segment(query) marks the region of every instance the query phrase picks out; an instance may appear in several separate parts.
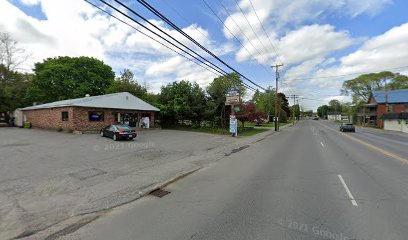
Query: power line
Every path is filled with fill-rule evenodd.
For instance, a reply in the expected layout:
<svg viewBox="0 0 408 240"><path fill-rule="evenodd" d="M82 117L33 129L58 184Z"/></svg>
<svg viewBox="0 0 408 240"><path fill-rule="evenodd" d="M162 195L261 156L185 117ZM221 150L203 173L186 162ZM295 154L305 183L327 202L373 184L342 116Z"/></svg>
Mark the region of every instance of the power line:
<svg viewBox="0 0 408 240"><path fill-rule="evenodd" d="M156 39L141 31L135 27L124 21L115 16L107 11L96 5L92 3L87 0L83 0L86 2L113 18L125 24L133 29L138 32L166 48L183 57L190 61L207 70L211 72L216 75L219 75L206 67L196 62L184 55L180 53L166 45Z"/></svg>
<svg viewBox="0 0 408 240"><path fill-rule="evenodd" d="M203 46L190 36L181 29L166 17L145 1L143 0L136 0L146 8L168 24L192 42L210 55L216 59L229 69L235 72L248 81L259 88L260 88L264 90L266 89L264 88L253 81L239 72L224 61L216 55ZM119 3L123 6L125 7L126 6L118 0L114 0ZM135 12L132 9L131 12ZM126 8L130 10L127 6L126 7Z"/></svg>
<svg viewBox="0 0 408 240"><path fill-rule="evenodd" d="M237 1L238 0L234 0L234 1L236 5L240 10L242 14L246 20L246 22L247 22L251 29L254 33L256 37L261 44L267 52L267 50L268 50L260 39L258 35L252 26L252 25L249 21L242 9L239 5Z"/></svg>
<svg viewBox="0 0 408 240"><path fill-rule="evenodd" d="M257 52L261 57L262 54L256 46L255 48L255 46L242 29L239 25L235 20L232 15L227 8L222 2L221 0L219 2L220 4L227 13L231 19L237 27L240 32L241 32L244 37L248 42ZM265 68L265 66L261 65L262 66ZM224 26L226 25L225 23ZM267 72L269 73L268 70ZM202 0L204 1L206 0Z"/></svg>
<svg viewBox="0 0 408 240"><path fill-rule="evenodd" d="M218 69L217 72L222 73L220 74L226 73L224 70L208 60L196 52L170 35L142 16L131 9L130 8L119 1L115 0L119 4L124 7L156 29L180 45L192 52L202 60L201 62L206 65L210 67L208 63ZM146 26L139 22L129 16L105 1L103 0L99 0L116 11L120 13L124 16L128 18L136 23L154 34L172 45L192 57L196 58L188 52L166 39L162 36L148 28Z"/></svg>
<svg viewBox="0 0 408 240"><path fill-rule="evenodd" d="M260 24L264 34L265 34L270 44L275 52L277 56L278 61L279 59L279 54L268 34L267 34L265 29L258 15L252 2L252 0L249 0L249 1ZM282 61L281 63L283 64Z"/></svg>
<svg viewBox="0 0 408 240"><path fill-rule="evenodd" d="M189 23L188 21L183 15L167 2L167 0L163 0L162 2L163 2L174 12L182 19L183 19L185 23ZM205 35L194 23L193 25L191 25L195 28L194 29L198 31L203 37L207 38L207 40L211 41L211 39L209 39L207 35Z"/></svg>
<svg viewBox="0 0 408 240"><path fill-rule="evenodd" d="M221 75L216 73L212 71L206 67L198 63L184 55L169 47L143 32L126 22L120 19L112 14L101 8L92 3L87 0L83 0L85 1L91 5L102 11L112 17L125 24L152 40L156 42L174 52L192 62L216 75L220 76L224 76L225 75L221 73ZM190 54L183 49L180 48L161 36L147 28L129 16L125 14L111 5L101 0L103 2L124 16L137 23L143 27L161 38L174 46L180 50L190 55L190 56L204 64L206 63L202 61L202 60ZM244 83L243 82L244 87L245 87L250 90L255 91L256 91L254 88ZM219 72L216 68L215 70L212 66L205 65L212 69L218 72ZM224 71L226 75L227 73L226 72Z"/></svg>
<svg viewBox="0 0 408 240"><path fill-rule="evenodd" d="M207 1L203 0L202 0L205 5L211 12L223 25L227 30L238 42L246 51L256 62L256 58L253 55L242 43L237 36L232 33L232 32L221 19L211 6L209 5ZM266 69L264 65L258 64L261 66L269 73ZM254 49L256 48L252 45L254 48Z"/></svg>

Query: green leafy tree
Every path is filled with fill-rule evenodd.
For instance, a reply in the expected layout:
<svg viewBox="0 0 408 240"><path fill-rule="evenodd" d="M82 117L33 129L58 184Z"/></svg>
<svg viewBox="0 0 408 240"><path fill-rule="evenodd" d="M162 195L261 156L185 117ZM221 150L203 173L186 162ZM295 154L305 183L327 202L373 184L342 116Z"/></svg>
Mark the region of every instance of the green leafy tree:
<svg viewBox="0 0 408 240"><path fill-rule="evenodd" d="M341 91L342 95L351 95L354 103L358 103L362 101L367 102L370 95L372 91L388 89L391 90L408 88L408 77L397 73L393 73L388 71L383 71L385 72L365 74L358 77L354 79L348 80L344 82Z"/></svg>
<svg viewBox="0 0 408 240"><path fill-rule="evenodd" d="M230 108L226 109L225 104L225 98L227 90L232 87L237 87L240 91L241 97L243 97L246 91L243 85L239 75L235 73L231 73L224 76L221 76L214 79L207 89L207 93L212 103L211 105L215 108L213 110L217 116L221 116L219 118L221 126L222 128L225 124L225 120L228 119Z"/></svg>
<svg viewBox="0 0 408 240"><path fill-rule="evenodd" d="M267 113L268 117L270 115L274 115L275 111L275 90L270 87L264 92L260 92L257 90L254 95L252 99L255 104L256 104L257 110L263 112Z"/></svg>
<svg viewBox="0 0 408 240"><path fill-rule="evenodd" d="M87 94L93 95L102 95L113 83L115 75L111 67L105 64L101 61L97 59L88 57L57 57L55 58L49 58L40 63L35 63L34 73L35 73L30 91L31 96L35 97L37 101L48 102L73 98L83 97Z"/></svg>
<svg viewBox="0 0 408 240"><path fill-rule="evenodd" d="M320 118L325 118L323 119L327 118L327 114L330 110L330 107L327 105L321 105L323 106L319 106L317 109L317 113Z"/></svg>
<svg viewBox="0 0 408 240"><path fill-rule="evenodd" d="M134 74L128 69L124 69L121 73L120 77L117 78L107 90L106 88L106 93L127 92L128 92L139 98L144 100L148 100L147 91L147 89L139 85L137 81L134 78Z"/></svg>
<svg viewBox="0 0 408 240"><path fill-rule="evenodd" d="M0 64L0 112L10 113L14 111L15 109L20 107L24 107L30 104L30 100L27 96L27 90L30 84L31 75L27 74L23 74L12 70L8 70L7 66Z"/></svg>
<svg viewBox="0 0 408 240"><path fill-rule="evenodd" d="M341 112L342 108L342 105L340 101L335 99L332 99L334 100L329 101L329 110L335 112Z"/></svg>
<svg viewBox="0 0 408 240"><path fill-rule="evenodd" d="M199 124L205 117L205 110L207 99L204 90L200 88L198 84L183 80L179 82L174 82L162 87L161 92L159 98L159 105L161 112L161 119L163 125L183 124L186 120L190 120L195 124Z"/></svg>

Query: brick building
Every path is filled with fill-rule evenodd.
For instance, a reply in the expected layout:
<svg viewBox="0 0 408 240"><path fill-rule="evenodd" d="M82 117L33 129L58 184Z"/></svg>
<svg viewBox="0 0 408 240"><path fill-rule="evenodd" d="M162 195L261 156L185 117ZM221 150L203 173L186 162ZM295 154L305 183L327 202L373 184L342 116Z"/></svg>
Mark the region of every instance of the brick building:
<svg viewBox="0 0 408 240"><path fill-rule="evenodd" d="M79 131L84 130L96 130L111 124L122 123L130 125L132 127L141 127L142 119L148 117L152 127L154 120L154 113L160 110L127 92L116 93L96 96L65 100L44 104L27 107L22 109L24 121L30 122L32 127L41 128L75 130Z"/></svg>
<svg viewBox="0 0 408 240"><path fill-rule="evenodd" d="M408 89L398 89L400 90L376 91L372 92L369 99L368 103L362 106L358 115L360 124L372 126L382 128L384 127L383 116L385 115L392 114L396 116L400 113L408 112Z"/></svg>

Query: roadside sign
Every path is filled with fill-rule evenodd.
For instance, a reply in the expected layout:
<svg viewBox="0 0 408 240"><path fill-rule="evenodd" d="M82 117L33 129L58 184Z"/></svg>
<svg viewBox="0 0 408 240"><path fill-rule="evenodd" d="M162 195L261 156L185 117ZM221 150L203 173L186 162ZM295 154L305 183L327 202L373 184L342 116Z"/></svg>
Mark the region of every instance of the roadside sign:
<svg viewBox="0 0 408 240"><path fill-rule="evenodd" d="M226 105L232 105L236 104L240 102L240 96L239 89L235 88L230 88L227 90L226 97Z"/></svg>
<svg viewBox="0 0 408 240"><path fill-rule="evenodd" d="M236 104L240 102L240 97L238 96L227 96L226 99L226 105L231 105Z"/></svg>
<svg viewBox="0 0 408 240"><path fill-rule="evenodd" d="M237 131L237 119L234 118L233 120L231 117L230 122L230 133L232 133L236 135Z"/></svg>

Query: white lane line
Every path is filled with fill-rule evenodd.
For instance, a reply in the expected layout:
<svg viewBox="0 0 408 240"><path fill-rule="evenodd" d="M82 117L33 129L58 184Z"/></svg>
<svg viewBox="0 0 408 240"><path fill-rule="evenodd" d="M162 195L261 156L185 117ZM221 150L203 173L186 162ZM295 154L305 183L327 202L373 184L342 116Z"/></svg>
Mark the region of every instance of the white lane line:
<svg viewBox="0 0 408 240"><path fill-rule="evenodd" d="M339 173L338 176L340 180L348 195L351 201L351 202L354 206L358 206L358 205L351 192L345 182L343 178Z"/></svg>
<svg viewBox="0 0 408 240"><path fill-rule="evenodd" d="M324 146L323 142L320 142L321 146L324 147Z"/></svg>

